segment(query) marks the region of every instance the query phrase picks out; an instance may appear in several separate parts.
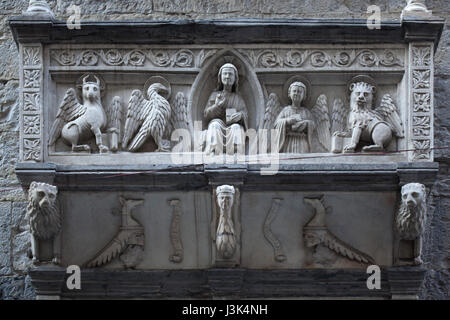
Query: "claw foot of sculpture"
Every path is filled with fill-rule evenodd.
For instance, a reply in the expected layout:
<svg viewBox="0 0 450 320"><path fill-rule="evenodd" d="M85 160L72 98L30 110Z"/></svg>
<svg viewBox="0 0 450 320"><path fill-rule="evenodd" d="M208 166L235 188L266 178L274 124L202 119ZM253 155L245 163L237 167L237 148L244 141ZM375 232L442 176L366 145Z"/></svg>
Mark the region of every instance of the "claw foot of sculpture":
<svg viewBox="0 0 450 320"><path fill-rule="evenodd" d="M100 155L101 154L107 154L109 152L109 148L104 145L100 145L99 148Z"/></svg>
<svg viewBox="0 0 450 320"><path fill-rule="evenodd" d="M352 144L350 145L348 145L344 147L344 153L354 153L355 151L356 145Z"/></svg>
<svg viewBox="0 0 450 320"><path fill-rule="evenodd" d="M91 149L90 149L89 145L75 145L77 146L73 146L72 149L73 152L89 152L89 154Z"/></svg>
<svg viewBox="0 0 450 320"><path fill-rule="evenodd" d="M423 264L423 260L419 257L416 257L414 260L414 265L421 265Z"/></svg>
<svg viewBox="0 0 450 320"><path fill-rule="evenodd" d="M365 152L374 152L381 151L383 150L383 146L375 145L369 145L371 146L366 146L361 149Z"/></svg>

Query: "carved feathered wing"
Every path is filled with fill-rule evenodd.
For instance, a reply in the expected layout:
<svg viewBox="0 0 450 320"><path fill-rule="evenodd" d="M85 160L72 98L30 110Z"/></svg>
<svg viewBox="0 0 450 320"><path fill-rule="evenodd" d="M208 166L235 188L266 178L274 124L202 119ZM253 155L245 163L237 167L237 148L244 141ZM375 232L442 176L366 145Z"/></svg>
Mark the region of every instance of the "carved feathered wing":
<svg viewBox="0 0 450 320"><path fill-rule="evenodd" d="M127 112L127 116L125 124L123 140L122 141L122 148L125 150L129 142L137 130L142 124L143 122L150 113L152 106L151 102L145 99L144 96L140 90L134 90L131 95L129 101Z"/></svg>
<svg viewBox="0 0 450 320"><path fill-rule="evenodd" d="M271 130L273 127L276 119L280 113L282 108L277 95L275 93L271 93L266 103L264 116L263 129Z"/></svg>
<svg viewBox="0 0 450 320"><path fill-rule="evenodd" d="M347 120L348 115L348 111L345 107L344 104L340 98L334 100L331 118L332 122L331 134L334 134L336 132L340 132L345 131Z"/></svg>
<svg viewBox="0 0 450 320"><path fill-rule="evenodd" d="M189 129L189 123L187 115L187 100L183 92L178 92L176 95L173 105L172 115L170 123L170 126L172 130L179 129Z"/></svg>
<svg viewBox="0 0 450 320"><path fill-rule="evenodd" d="M170 140L173 131L179 129L184 129L189 131L189 122L187 114L187 109L188 105L187 100L183 92L178 92L176 95L174 100L172 104L172 115L170 119L170 123L167 127L165 136ZM188 147L188 142L183 147L183 151L190 151Z"/></svg>
<svg viewBox="0 0 450 320"><path fill-rule="evenodd" d="M96 257L86 264L86 268L93 268L98 267L105 264L109 262L120 254L124 251L128 244L129 237L130 233L126 230L121 230L97 255Z"/></svg>
<svg viewBox="0 0 450 320"><path fill-rule="evenodd" d="M401 120L396 106L390 94L385 94L383 97L379 107L375 109L375 112L385 120L390 126L394 133L394 135L401 138L404 137L404 133L403 124Z"/></svg>
<svg viewBox="0 0 450 320"><path fill-rule="evenodd" d="M329 151L331 146L331 142L330 127L331 127L328 108L327 103L327 97L322 93L318 98L316 103L314 107L313 107L311 111L315 119L316 123L316 130L318 135L318 139L320 144L325 150Z"/></svg>
<svg viewBox="0 0 450 320"><path fill-rule="evenodd" d="M118 130L120 129L120 123L122 116L122 108L120 98L116 96L116 97L113 98L111 105L107 108L106 112L108 121L108 127L109 129L114 128Z"/></svg>
<svg viewBox="0 0 450 320"><path fill-rule="evenodd" d="M60 137L62 128L65 124L78 118L82 116L86 111L86 107L79 103L75 90L71 88L67 90L65 95L61 103L55 120L52 125L50 132L49 139L49 145L54 145L58 138Z"/></svg>
<svg viewBox="0 0 450 320"><path fill-rule="evenodd" d="M338 238L329 231L322 235L322 243L331 250L351 260L357 261L361 263L368 264L375 264L374 259L368 255L358 250L353 248Z"/></svg>

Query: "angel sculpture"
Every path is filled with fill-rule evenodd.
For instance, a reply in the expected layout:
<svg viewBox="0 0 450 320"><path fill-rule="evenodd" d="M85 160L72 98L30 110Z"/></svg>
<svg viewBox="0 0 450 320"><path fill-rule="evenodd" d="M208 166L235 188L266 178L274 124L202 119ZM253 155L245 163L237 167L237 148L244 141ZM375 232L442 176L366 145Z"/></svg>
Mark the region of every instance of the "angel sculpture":
<svg viewBox="0 0 450 320"><path fill-rule="evenodd" d="M82 79L82 96L83 102L79 103L75 90L72 88L68 89L59 108L57 115L50 132L49 146L53 146L61 135L66 143L71 144L73 152L87 151L90 152L90 148L88 144L80 145L78 143L89 140L95 134L96 143L99 149L100 153L108 153L108 148L103 144L102 137L102 130L106 127L107 120L105 112L102 106L101 97L101 84L99 78L95 76L95 82L88 81L89 74Z"/></svg>
<svg viewBox="0 0 450 320"><path fill-rule="evenodd" d="M291 105L281 108L277 95L273 93L269 95L265 111L263 129L275 129L276 135L272 140L278 143L278 152L285 153L307 153L312 152L313 138L317 137L321 149L329 153L331 146L331 128L341 128L342 119L338 115L342 113L343 103L339 99L335 99L333 111L333 124L330 120L327 101L327 97L323 94L319 96L314 107L310 110L301 106L306 99L308 89L306 84L299 81L295 81L289 86L288 95L292 103Z"/></svg>
<svg viewBox="0 0 450 320"><path fill-rule="evenodd" d="M151 135L158 147L156 152L166 152L170 151L170 141L167 139L174 129L187 129L189 125L187 118L187 100L182 92L177 93L174 103L171 105L168 100L171 91L170 84L164 79L156 76L157 80L151 78L149 81L159 81L150 85L147 91L148 100L140 90L134 90L131 95L128 106L123 138L122 143L122 149L133 152L138 151Z"/></svg>
<svg viewBox="0 0 450 320"><path fill-rule="evenodd" d="M403 138L404 134L403 124L400 118L397 108L389 94L384 95L379 107L372 111L374 93L376 92L376 88L370 78L366 77L360 81L362 77L356 77L349 87L351 92L350 101L350 111L348 121L348 131L340 131L334 132L334 136L341 137L351 137L351 142L344 147L344 153L353 153L361 142L370 143L361 150L367 152L382 151L387 147L394 137ZM339 150L334 151L339 153Z"/></svg>

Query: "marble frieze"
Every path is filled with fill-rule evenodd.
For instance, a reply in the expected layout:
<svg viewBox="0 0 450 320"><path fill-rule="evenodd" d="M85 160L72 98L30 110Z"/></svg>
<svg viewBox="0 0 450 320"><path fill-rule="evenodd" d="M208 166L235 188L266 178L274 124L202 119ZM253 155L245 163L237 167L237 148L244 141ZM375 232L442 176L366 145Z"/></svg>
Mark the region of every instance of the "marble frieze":
<svg viewBox="0 0 450 320"><path fill-rule="evenodd" d="M369 30L363 20L271 20L181 21L112 21L81 23L81 29L68 29L45 8L34 5L22 16L9 19L20 57L20 160L15 169L20 181L29 194L27 211L32 237L33 278L41 296L78 297L57 287L63 269L73 264L81 267L95 285L103 280L101 274L122 273L132 289L138 273L151 284L155 274L173 272L195 287L208 282L211 288L227 281L240 284L238 295L245 297L255 296L248 284L266 278L284 286L282 278L290 272L305 271L304 277L326 276L336 271L351 282L370 265L379 265L395 287L395 279L419 279L427 195L439 167L434 163L433 118L433 56L444 22L434 17L408 18L417 8L410 3L401 21L383 21L381 30ZM382 294L414 296L415 287ZM104 297L96 288L84 296ZM327 296L326 285L318 291L315 296ZM295 296L309 296L315 289L299 292Z"/></svg>

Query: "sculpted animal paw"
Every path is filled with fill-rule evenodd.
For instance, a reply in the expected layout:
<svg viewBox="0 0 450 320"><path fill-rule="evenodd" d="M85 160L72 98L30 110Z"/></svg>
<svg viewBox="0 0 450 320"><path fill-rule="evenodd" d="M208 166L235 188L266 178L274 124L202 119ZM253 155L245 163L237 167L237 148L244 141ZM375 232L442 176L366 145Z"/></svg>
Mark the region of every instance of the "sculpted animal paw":
<svg viewBox="0 0 450 320"><path fill-rule="evenodd" d="M347 132L337 131L333 133L333 136L342 137L346 137L348 136Z"/></svg>
<svg viewBox="0 0 450 320"><path fill-rule="evenodd" d="M417 265L419 265L423 264L423 260L419 257L416 257L414 260L414 264Z"/></svg>
<svg viewBox="0 0 450 320"><path fill-rule="evenodd" d="M354 153L355 151L356 145L352 144L350 145L348 145L344 147L344 153Z"/></svg>
<svg viewBox="0 0 450 320"><path fill-rule="evenodd" d="M104 145L100 145L99 148L99 150L101 154L105 154L109 152L109 148Z"/></svg>
<svg viewBox="0 0 450 320"><path fill-rule="evenodd" d="M368 152L383 151L383 146L375 145L369 145L371 146L366 146L361 149L365 152Z"/></svg>
<svg viewBox="0 0 450 320"><path fill-rule="evenodd" d="M73 152L90 152L91 150L89 146L90 145L75 145L77 146L73 146L72 149Z"/></svg>

